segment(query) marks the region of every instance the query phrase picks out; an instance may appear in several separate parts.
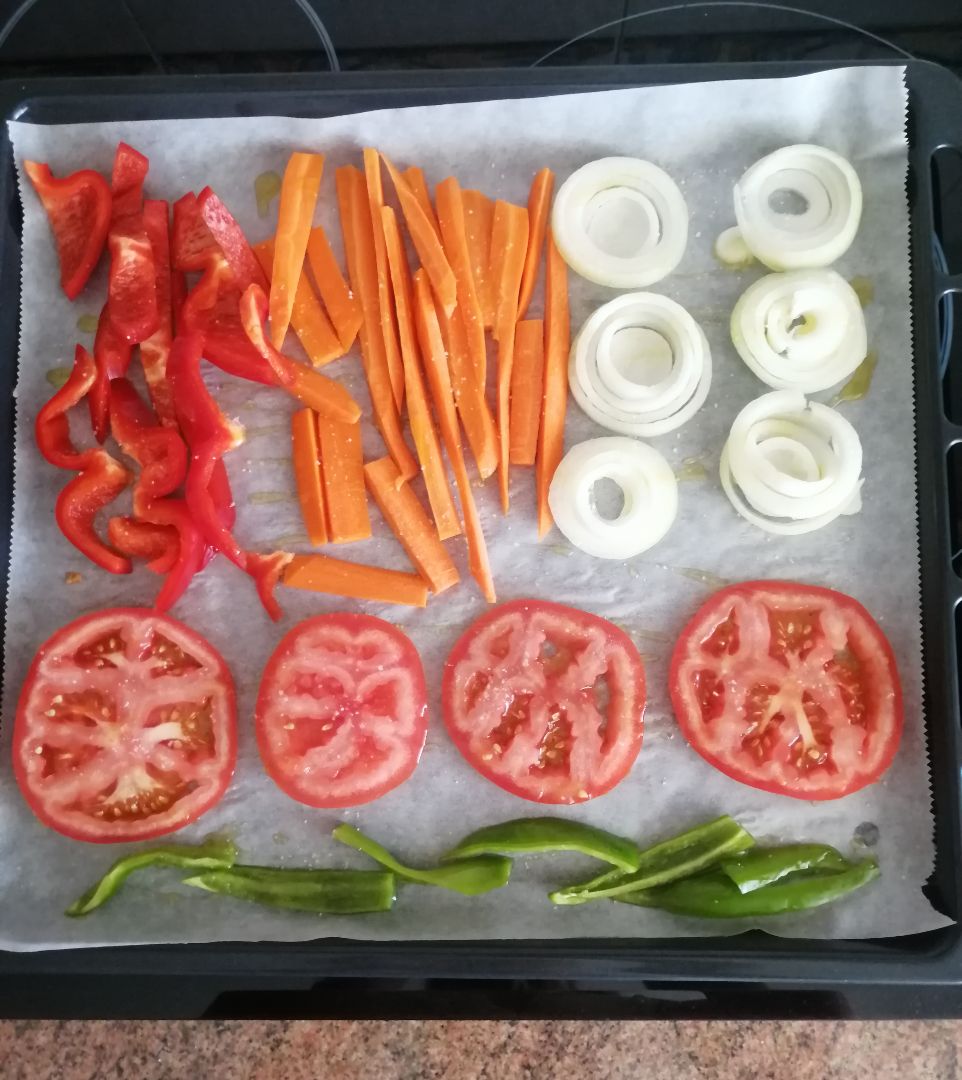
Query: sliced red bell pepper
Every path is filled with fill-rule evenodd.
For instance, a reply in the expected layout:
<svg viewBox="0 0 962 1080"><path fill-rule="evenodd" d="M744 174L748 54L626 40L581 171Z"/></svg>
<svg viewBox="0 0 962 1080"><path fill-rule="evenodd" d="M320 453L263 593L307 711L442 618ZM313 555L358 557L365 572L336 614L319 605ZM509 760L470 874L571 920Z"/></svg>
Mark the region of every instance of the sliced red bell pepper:
<svg viewBox="0 0 962 1080"><path fill-rule="evenodd" d="M115 516L108 520L107 535L111 545L126 556L148 560L148 569L159 574L168 574L176 564L179 554L179 539L177 529L173 526L146 522L130 516Z"/></svg>
<svg viewBox="0 0 962 1080"><path fill-rule="evenodd" d="M278 551L270 554L248 553L248 572L254 580L261 603L273 621L279 621L283 614L275 595L276 587L286 566L291 562L293 556L289 553Z"/></svg>
<svg viewBox="0 0 962 1080"><path fill-rule="evenodd" d="M116 148L111 181L111 193L112 197L111 220L115 221L132 214L139 214L143 206L143 184L149 170L149 162L148 158L126 143L120 142Z"/></svg>
<svg viewBox="0 0 962 1080"><path fill-rule="evenodd" d="M187 332L183 324L183 307L188 294L186 275L183 271L172 269L170 279L172 318L173 335Z"/></svg>
<svg viewBox="0 0 962 1080"><path fill-rule="evenodd" d="M205 187L198 197L200 214L231 268L238 288L242 291L255 283L266 291L269 286L258 261L244 233L228 209L210 187Z"/></svg>
<svg viewBox="0 0 962 1080"><path fill-rule="evenodd" d="M190 448L190 458L185 487L187 504L204 539L242 569L246 568L246 555L219 514L215 498L209 489L216 465L225 454L243 441L243 431L225 417L203 382L200 367L204 340L197 334L187 334L174 339L168 366L168 372L174 394L180 426Z"/></svg>
<svg viewBox="0 0 962 1080"><path fill-rule="evenodd" d="M80 551L97 565L111 573L122 574L131 573L131 561L103 542L96 533L95 520L97 513L116 498L130 482L130 473L102 448L89 451L83 470L64 487L56 503L56 520L64 536Z"/></svg>
<svg viewBox="0 0 962 1080"><path fill-rule="evenodd" d="M187 448L178 430L159 424L154 413L143 401L134 386L126 378L119 378L110 383L110 415L111 431L124 453L140 465L141 471L135 486L135 493L141 493L148 501L173 493L184 481L187 470Z"/></svg>
<svg viewBox="0 0 962 1080"><path fill-rule="evenodd" d="M55 178L47 164L24 161L24 169L44 207L55 240L61 272L61 285L68 298L75 299L85 285L102 254L110 222L111 208L111 191L102 175L92 170L81 170L62 178Z"/></svg>
<svg viewBox="0 0 962 1080"><path fill-rule="evenodd" d="M207 546L184 499L178 498L163 498L147 506L139 505L135 500L135 510L141 520L174 528L177 533L177 557L168 573L154 603L156 609L166 611L176 602L186 589L195 575L203 567Z"/></svg>
<svg viewBox="0 0 962 1080"><path fill-rule="evenodd" d="M166 367L173 336L173 295L168 212L168 203L162 200L146 200L143 207L144 228L150 242L154 260L156 301L159 321L156 331L140 344L140 357L148 390L156 413L162 424L176 426L176 417L172 395L166 377Z"/></svg>
<svg viewBox="0 0 962 1080"><path fill-rule="evenodd" d="M108 307L111 322L118 336L128 343L136 344L150 337L158 328L159 316L155 286L156 273L153 250L145 228L143 214L138 213L126 216L113 222L109 231L110 268L108 282Z"/></svg>
<svg viewBox="0 0 962 1080"><path fill-rule="evenodd" d="M89 459L90 451L77 451L71 440L67 415L68 410L82 401L94 385L97 378L97 370L94 360L83 346L77 344L75 351L75 359L71 373L64 385L45 403L38 414L35 424L35 436L38 448L47 461L59 468L75 470L81 470Z"/></svg>
<svg viewBox="0 0 962 1080"><path fill-rule="evenodd" d="M90 391L88 400L92 427L97 441L103 443L109 431L109 397L111 380L125 375L131 362L132 346L120 337L110 319L108 306L104 305L99 318L94 344L94 356L97 372L96 379Z"/></svg>
<svg viewBox="0 0 962 1080"><path fill-rule="evenodd" d="M193 192L189 192L173 204L172 249L173 266L178 270L192 272L205 270L213 258L221 253L217 243L201 215L197 197Z"/></svg>

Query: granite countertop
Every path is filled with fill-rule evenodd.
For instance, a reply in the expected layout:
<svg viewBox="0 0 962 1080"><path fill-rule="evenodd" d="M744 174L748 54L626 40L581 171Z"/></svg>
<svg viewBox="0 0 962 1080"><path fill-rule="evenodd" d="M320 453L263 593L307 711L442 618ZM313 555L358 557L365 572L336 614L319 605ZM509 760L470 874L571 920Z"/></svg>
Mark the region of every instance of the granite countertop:
<svg viewBox="0 0 962 1080"><path fill-rule="evenodd" d="M152 1080L190 1076L226 1080L255 1077L259 1080L314 1080L323 1076L344 1080L446 1080L457 1077L540 1080L608 1080L678 1080L835 1080L870 1077L874 1080L957 1080L962 1042L962 1021L855 1022L851 1021L779 1022L573 1022L317 1021L82 1022L0 1021L0 1075L7 1080L83 1080L108 1077Z"/></svg>

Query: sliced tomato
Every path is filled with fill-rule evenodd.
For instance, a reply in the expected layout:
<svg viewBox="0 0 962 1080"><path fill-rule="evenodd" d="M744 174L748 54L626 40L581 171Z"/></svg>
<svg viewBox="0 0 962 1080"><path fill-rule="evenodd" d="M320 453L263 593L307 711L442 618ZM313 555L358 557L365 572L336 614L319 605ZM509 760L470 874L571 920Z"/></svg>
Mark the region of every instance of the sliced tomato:
<svg viewBox="0 0 962 1080"><path fill-rule="evenodd" d="M686 626L674 649L670 673L670 692L679 726L695 750L729 777L759 789L809 800L837 799L876 781L891 764L899 743L903 724L902 693L892 648L872 616L853 598L830 589L789 583L758 581L731 586L713 595Z"/></svg>
<svg viewBox="0 0 962 1080"><path fill-rule="evenodd" d="M219 801L233 772L236 755L236 714L233 682L224 661L208 642L182 623L147 609L121 608L96 612L64 626L42 645L35 656L20 695L13 737L14 770L21 792L39 820L72 839L106 842L145 840L177 830L201 815Z"/></svg>
<svg viewBox="0 0 962 1080"><path fill-rule="evenodd" d="M259 691L255 721L259 750L268 774L286 794L307 805L324 808L351 806L375 800L407 779L415 769L425 742L427 723L426 687L422 667L415 647L399 629L378 618L358 614L328 614L303 621L284 637L265 667Z"/></svg>
<svg viewBox="0 0 962 1080"><path fill-rule="evenodd" d="M479 773L513 794L539 803L579 803L607 792L623 779L633 764L642 744L646 688L644 666L636 649L625 633L601 617L564 606L537 600L521 600L497 606L475 622L458 640L445 665L442 694L445 725L457 748Z"/></svg>

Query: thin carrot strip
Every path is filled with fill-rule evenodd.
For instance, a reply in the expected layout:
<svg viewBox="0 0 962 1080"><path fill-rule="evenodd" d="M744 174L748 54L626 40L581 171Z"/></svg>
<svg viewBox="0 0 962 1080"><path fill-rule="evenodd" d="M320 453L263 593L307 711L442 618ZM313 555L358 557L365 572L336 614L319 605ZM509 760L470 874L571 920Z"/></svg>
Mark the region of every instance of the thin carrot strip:
<svg viewBox="0 0 962 1080"><path fill-rule="evenodd" d="M496 309L490 274L490 257L494 204L486 195L477 190L465 189L462 194L465 216L465 229L471 258L472 270L485 329L490 329L494 326Z"/></svg>
<svg viewBox="0 0 962 1080"><path fill-rule="evenodd" d="M431 224L439 240L441 239L441 233L424 174L422 169L417 166L411 166L401 174L410 186L412 193L421 206L428 220Z"/></svg>
<svg viewBox="0 0 962 1080"><path fill-rule="evenodd" d="M510 389L513 360L515 324L517 320L519 291L528 239L528 215L525 209L499 200L495 207L492 237L491 267L498 272L496 335L498 342L497 402L497 422L499 434L499 487L503 511L507 513L509 506Z"/></svg>
<svg viewBox="0 0 962 1080"><path fill-rule="evenodd" d="M338 423L319 416L316 421L329 537L332 543L344 543L370 538L371 529L366 500L360 425Z"/></svg>
<svg viewBox="0 0 962 1080"><path fill-rule="evenodd" d="M370 215L363 175L355 167L345 166L336 170L337 191L349 273L353 292L361 304L363 319L359 332L362 358L373 407L374 417L388 450L406 480L418 474L418 465L404 440L399 417L388 374L377 308L376 268Z"/></svg>
<svg viewBox="0 0 962 1080"><path fill-rule="evenodd" d="M545 354L543 404L536 467L536 484L539 539L552 528L553 521L548 504L548 490L555 471L563 456L564 426L568 387L567 373L570 342L570 327L567 276L567 268L555 245L550 227L547 233L545 289Z"/></svg>
<svg viewBox="0 0 962 1080"><path fill-rule="evenodd" d="M554 174L549 168L543 168L535 175L528 197L529 236L521 282L518 309L518 319L523 318L529 306L536 282L545 235L554 181Z"/></svg>
<svg viewBox="0 0 962 1080"><path fill-rule="evenodd" d="M313 366L319 367L343 355L345 350L303 271L297 283L290 319L290 323ZM275 243L272 238L254 246L253 250L266 276L271 280Z"/></svg>
<svg viewBox="0 0 962 1080"><path fill-rule="evenodd" d="M442 310L436 311L448 357L448 367L459 415L480 476L484 480L496 470L498 463L498 437L493 418L485 396L483 384L478 381L474 368L468 357L468 347L460 307L448 319Z"/></svg>
<svg viewBox="0 0 962 1080"><path fill-rule="evenodd" d="M307 247L307 258L316 288L345 353L350 349L358 333L363 317L360 305L356 297L351 291L340 269L323 227L318 225L311 230Z"/></svg>
<svg viewBox="0 0 962 1080"><path fill-rule="evenodd" d="M523 320L516 324L514 358L511 381L510 410L510 464L531 466L535 464L543 394L544 363L543 320Z"/></svg>
<svg viewBox="0 0 962 1080"><path fill-rule="evenodd" d="M390 456L365 464L364 473L368 488L382 514L420 574L428 583L436 595L460 581L458 571L439 538L432 522L410 484L398 484L400 475Z"/></svg>
<svg viewBox="0 0 962 1080"><path fill-rule="evenodd" d="M457 283L434 226L425 213L407 182L388 159L384 157L384 161L394 185L411 239L439 302L448 315L453 311L457 303Z"/></svg>
<svg viewBox="0 0 962 1080"><path fill-rule="evenodd" d="M470 361L480 386L485 387L487 366L483 318L475 286L465 226L465 213L461 188L456 178L448 177L436 186L436 203L444 250L455 275L457 290L458 309L463 322Z"/></svg>
<svg viewBox="0 0 962 1080"><path fill-rule="evenodd" d="M404 397L404 374L398 339L398 331L390 283L380 211L384 204L383 189L379 156L377 151L366 147L363 152L365 178L371 218L377 277L377 296L381 331L384 343L385 356L396 407L400 414Z"/></svg>
<svg viewBox="0 0 962 1080"><path fill-rule="evenodd" d="M328 539L326 523L325 504L320 466L316 419L312 410L305 408L292 414L292 455L296 486L303 519L311 543L315 546L326 544Z"/></svg>
<svg viewBox="0 0 962 1080"><path fill-rule="evenodd" d="M420 358L413 315L410 274L404 254L399 227L392 207L382 207L382 223L398 318L400 343L405 375L408 418L414 440L439 538L443 540L462 533L461 527L443 462L439 440L431 415L420 365Z"/></svg>
<svg viewBox="0 0 962 1080"><path fill-rule="evenodd" d="M496 595L480 519L464 460L451 384L448 372L445 351L428 277L422 267L414 274L416 318L419 338L426 371L447 453L452 466L459 491L467 539L471 571L488 602L495 603Z"/></svg>
<svg viewBox="0 0 962 1080"><path fill-rule="evenodd" d="M295 302L296 291L301 278L306 249L324 165L324 155L299 152L293 152L288 160L282 181L279 202L270 296L271 339L276 349L281 348L289 326Z"/></svg>
<svg viewBox="0 0 962 1080"><path fill-rule="evenodd" d="M428 587L421 575L348 562L325 555L294 555L282 572L281 583L290 587L357 599L424 607L428 597Z"/></svg>

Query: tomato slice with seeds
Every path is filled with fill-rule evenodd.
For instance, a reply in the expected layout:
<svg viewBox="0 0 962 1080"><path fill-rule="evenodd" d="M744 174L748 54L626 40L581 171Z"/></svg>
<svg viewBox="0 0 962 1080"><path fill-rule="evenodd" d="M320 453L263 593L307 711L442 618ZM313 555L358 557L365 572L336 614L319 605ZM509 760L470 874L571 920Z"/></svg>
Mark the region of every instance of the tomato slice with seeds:
<svg viewBox="0 0 962 1080"><path fill-rule="evenodd" d="M558 804L582 802L611 790L628 772L641 749L646 692L645 675L642 659L626 634L606 620L586 612L539 600L521 600L497 606L475 622L458 640L445 665L442 694L444 717L448 732L461 753L479 773L511 793L536 802Z"/></svg>
<svg viewBox="0 0 962 1080"><path fill-rule="evenodd" d="M757 581L731 586L713 595L686 626L674 649L670 673L670 693L679 724L691 747L728 776L759 789L809 800L826 800L845 796L877 780L893 761L904 725L901 687L891 646L872 616L853 598L830 589L789 583Z"/></svg>
<svg viewBox="0 0 962 1080"><path fill-rule="evenodd" d="M255 722L259 749L267 772L282 790L295 800L320 809L351 806L375 800L407 779L415 769L425 742L427 726L426 686L420 659L414 645L400 630L384 620L360 614L323 614L300 623L283 638L264 669L258 697Z"/></svg>
<svg viewBox="0 0 962 1080"><path fill-rule="evenodd" d="M36 653L20 695L13 738L14 771L23 796L41 822L73 839L104 842L145 840L178 830L218 803L232 775L236 757L236 713L233 681L222 658L205 639L182 623L146 608L102 610L74 621L56 632Z"/></svg>

